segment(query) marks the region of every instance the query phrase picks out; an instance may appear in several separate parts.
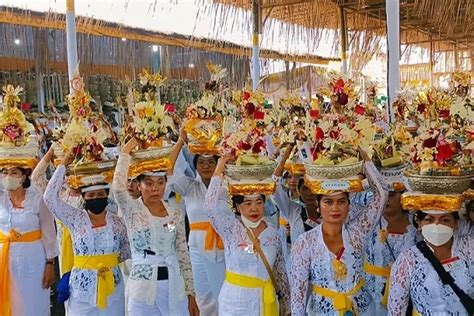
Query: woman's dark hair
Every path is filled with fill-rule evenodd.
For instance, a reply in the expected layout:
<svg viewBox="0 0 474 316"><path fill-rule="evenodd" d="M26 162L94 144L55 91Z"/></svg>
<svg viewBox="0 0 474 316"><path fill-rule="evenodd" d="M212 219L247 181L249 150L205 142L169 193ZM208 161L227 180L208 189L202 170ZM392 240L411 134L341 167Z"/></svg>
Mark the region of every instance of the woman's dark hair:
<svg viewBox="0 0 474 316"><path fill-rule="evenodd" d="M232 206L235 211L236 214L240 215L240 213L238 211L237 205L239 205L243 203L245 196L241 195L233 195L231 198L232 202ZM263 194L261 194L261 196L264 202L266 201L266 196Z"/></svg>
<svg viewBox="0 0 474 316"><path fill-rule="evenodd" d="M470 212L474 211L474 200L470 200L467 204L466 202L466 213L468 216Z"/></svg>
<svg viewBox="0 0 474 316"><path fill-rule="evenodd" d="M298 181L297 185L298 191L300 191L302 186L304 185L305 181L304 182L304 177L302 177L298 179Z"/></svg>
<svg viewBox="0 0 474 316"><path fill-rule="evenodd" d="M31 181L30 177L32 173L32 170L29 168L18 168L21 170L22 174L26 176L24 182L22 183L22 187L25 189L29 188L31 185Z"/></svg>
<svg viewBox="0 0 474 316"><path fill-rule="evenodd" d="M135 178L138 182L141 182L145 179L146 175L145 174L141 174ZM165 180L166 182L167 180L167 175L164 176Z"/></svg>
<svg viewBox="0 0 474 316"><path fill-rule="evenodd" d="M422 211L416 211L415 216L413 223L414 227L418 229L420 227L419 222L420 222L428 216L429 214ZM458 212L453 212L449 214L452 214L454 218L454 219L458 220L460 217Z"/></svg>
<svg viewBox="0 0 474 316"><path fill-rule="evenodd" d="M197 169L197 164L198 160L201 155L200 154L196 154L193 158L193 163L194 169ZM218 162L219 158L219 157L220 156L216 155L211 156L213 157L216 163Z"/></svg>

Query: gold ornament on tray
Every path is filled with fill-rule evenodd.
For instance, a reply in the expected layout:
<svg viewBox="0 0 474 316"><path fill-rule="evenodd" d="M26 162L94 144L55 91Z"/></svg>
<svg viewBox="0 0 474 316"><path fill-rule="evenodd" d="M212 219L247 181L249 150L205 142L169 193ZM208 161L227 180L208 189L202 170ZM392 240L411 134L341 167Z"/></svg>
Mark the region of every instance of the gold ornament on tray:
<svg viewBox="0 0 474 316"><path fill-rule="evenodd" d="M5 168L16 167L33 169L37 163L36 157L38 148L35 136L35 130L32 124L27 121L24 114L17 106L20 101L20 95L23 90L20 86L15 88L12 84L3 87L3 109L0 115L0 169Z"/></svg>

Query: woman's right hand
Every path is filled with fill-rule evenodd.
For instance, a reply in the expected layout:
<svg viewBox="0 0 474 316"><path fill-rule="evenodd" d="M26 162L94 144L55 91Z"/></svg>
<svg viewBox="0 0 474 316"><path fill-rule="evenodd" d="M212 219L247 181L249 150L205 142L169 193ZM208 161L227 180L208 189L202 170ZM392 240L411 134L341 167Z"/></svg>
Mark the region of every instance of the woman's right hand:
<svg viewBox="0 0 474 316"><path fill-rule="evenodd" d="M68 166L74 161L75 157L74 153L71 151L69 152L68 152L66 156L62 159L61 164L67 167Z"/></svg>
<svg viewBox="0 0 474 316"><path fill-rule="evenodd" d="M131 151L136 148L139 144L138 139L137 141L136 137L132 137L122 148L121 152L124 154L130 154Z"/></svg>
<svg viewBox="0 0 474 316"><path fill-rule="evenodd" d="M229 155L227 155L225 156L221 156L218 161L214 174L214 176L221 176L224 174L226 163L234 159L235 158Z"/></svg>

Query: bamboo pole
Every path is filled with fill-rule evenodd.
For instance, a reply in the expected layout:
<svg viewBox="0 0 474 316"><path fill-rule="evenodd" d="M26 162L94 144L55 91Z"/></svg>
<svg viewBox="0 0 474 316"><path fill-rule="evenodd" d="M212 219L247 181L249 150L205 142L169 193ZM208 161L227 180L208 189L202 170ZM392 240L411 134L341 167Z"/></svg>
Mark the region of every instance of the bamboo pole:
<svg viewBox="0 0 474 316"><path fill-rule="evenodd" d="M252 0L252 12L253 24L252 47L252 63L253 67L252 76L252 87L254 91L257 89L259 81L260 75L260 66L259 61L260 49L259 45L260 39L259 31L260 32L260 1L258 0Z"/></svg>
<svg viewBox="0 0 474 316"><path fill-rule="evenodd" d="M76 26L75 21L74 0L66 0L66 27L67 45L67 49L68 71L69 81L71 81L77 69L78 62L77 47Z"/></svg>
<svg viewBox="0 0 474 316"><path fill-rule="evenodd" d="M341 52L342 70L341 68L342 73L347 74L348 70L347 57L347 34L346 15L345 10L341 5L340 10L340 23L341 45Z"/></svg>
<svg viewBox="0 0 474 316"><path fill-rule="evenodd" d="M399 46L400 38L400 16L399 8L400 10L399 0L386 0L387 40L388 70L388 95L387 110L389 122L393 122L395 118L393 108L392 110L393 103L396 99L400 86L400 44Z"/></svg>

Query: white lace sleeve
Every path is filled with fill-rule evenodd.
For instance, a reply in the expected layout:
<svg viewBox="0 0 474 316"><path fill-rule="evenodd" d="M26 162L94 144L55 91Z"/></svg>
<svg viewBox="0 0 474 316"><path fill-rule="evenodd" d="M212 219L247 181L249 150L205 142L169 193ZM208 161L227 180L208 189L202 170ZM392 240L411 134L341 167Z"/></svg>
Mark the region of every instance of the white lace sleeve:
<svg viewBox="0 0 474 316"><path fill-rule="evenodd" d="M117 163L114 174L112 186L113 194L115 200L121 211L121 214L125 220L125 222L131 222L131 205L133 204L133 200L130 196L127 190L128 173L129 167L131 163L131 156L127 154L120 154Z"/></svg>
<svg viewBox="0 0 474 316"><path fill-rule="evenodd" d="M229 241L233 240L234 233L240 230L239 226L239 222L234 216L229 216L227 210L223 210L218 208L219 202L219 197L223 195L220 194L222 183L222 178L218 176L213 176L207 191L204 203L203 208L205 212L209 217L212 224L216 231L218 232L222 239Z"/></svg>
<svg viewBox="0 0 474 316"><path fill-rule="evenodd" d="M371 187L374 192L374 199L368 206L365 211L361 211L358 217L354 218L351 217L352 221L347 225L348 229L352 231L351 237L361 245L365 244L365 237L371 232L382 215L384 209L388 198L388 192L384 187L383 179L375 166L372 162L365 162L364 165L366 175Z"/></svg>
<svg viewBox="0 0 474 316"><path fill-rule="evenodd" d="M408 250L402 253L401 253L393 265L391 270L390 281L390 291L388 303L388 307L389 315L400 316L405 315L409 304L410 292L410 285L411 271L414 267L415 261L411 255L413 250Z"/></svg>
<svg viewBox="0 0 474 316"><path fill-rule="evenodd" d="M273 269L274 275L275 276L279 292L283 299L283 303L285 304L285 309L288 314L290 311L290 290L287 272L283 251L281 247L278 247L277 253ZM280 240L280 245L286 243L286 240ZM279 238L282 239L284 238Z"/></svg>
<svg viewBox="0 0 474 316"><path fill-rule="evenodd" d="M79 217L84 213L79 210L71 206L62 200L59 195L61 188L63 184L66 171L66 167L63 165L59 165L54 173L47 186L45 192L44 197L44 201L46 205L51 211L66 227L72 231L79 226L82 225L82 221L78 221L78 217Z"/></svg>
<svg viewBox="0 0 474 316"><path fill-rule="evenodd" d="M49 165L49 162L48 162L43 159L41 159L34 169L31 175L31 182L35 187L38 191L44 193L45 190L48 183L47 179L46 178L46 172Z"/></svg>
<svg viewBox="0 0 474 316"><path fill-rule="evenodd" d="M276 190L273 196L274 201L276 205L283 215L287 218L290 225L290 231L291 241L294 242L301 234L305 232L303 221L301 217L301 207L297 204L291 201L287 193L284 189L282 183L282 177L275 178L277 185Z"/></svg>
<svg viewBox="0 0 474 316"><path fill-rule="evenodd" d="M118 231L116 233L119 239L120 245L120 247L119 262L123 262L131 258L131 252L127 231L127 229L123 219L117 216L114 216L114 220L118 221L117 222L115 226L118 227Z"/></svg>
<svg viewBox="0 0 474 316"><path fill-rule="evenodd" d="M41 196L39 206L39 219L41 231L41 237L43 245L45 250L46 256L49 260L59 255L59 252L56 236L56 231L54 223L54 217L53 215L46 206L43 198Z"/></svg>
<svg viewBox="0 0 474 316"><path fill-rule="evenodd" d="M187 193L189 188L193 182L193 179L187 177L183 174L175 173L171 176L170 175L167 185L170 187L171 191L175 192L181 195L181 196L185 196Z"/></svg>
<svg viewBox="0 0 474 316"><path fill-rule="evenodd" d="M313 248L308 243L306 238L311 231L300 236L293 246L291 253L291 272L290 276L291 280L291 314L294 316L302 316L306 315L306 305L310 274L310 257L311 255L310 250Z"/></svg>
<svg viewBox="0 0 474 316"><path fill-rule="evenodd" d="M175 217L178 222L176 234L176 238L177 256L180 267L181 273L182 273L185 285L185 290L188 296L189 295L195 296L194 282L193 281L192 270L189 252L186 240L185 226L185 222L183 214L180 210L175 210Z"/></svg>

